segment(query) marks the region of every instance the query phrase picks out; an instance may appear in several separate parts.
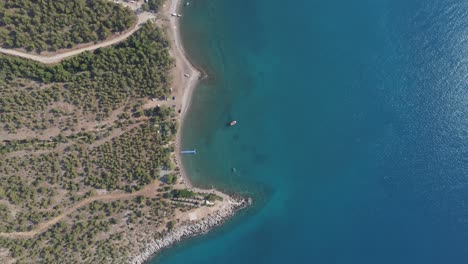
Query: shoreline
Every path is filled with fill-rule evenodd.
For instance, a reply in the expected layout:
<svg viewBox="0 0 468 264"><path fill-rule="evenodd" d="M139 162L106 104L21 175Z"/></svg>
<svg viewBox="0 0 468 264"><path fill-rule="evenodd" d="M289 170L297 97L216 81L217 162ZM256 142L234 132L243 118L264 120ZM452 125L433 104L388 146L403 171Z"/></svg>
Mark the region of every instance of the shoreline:
<svg viewBox="0 0 468 264"><path fill-rule="evenodd" d="M221 225L226 222L226 220L233 216L240 210L250 206L252 202L251 199L237 198L230 198L229 203L224 205L223 208L218 209L214 214L195 222L179 226L158 238L154 237L147 240L143 251L139 255L132 257L128 263L133 264L146 264L160 252L163 250L168 248L184 239L208 233L214 228Z"/></svg>
<svg viewBox="0 0 468 264"><path fill-rule="evenodd" d="M177 227L160 237L152 237L145 242L145 245L138 255L130 257L128 264L142 264L147 263L162 250L169 247L183 239L207 233L233 216L240 210L244 209L252 204L252 199L235 195L229 195L218 190L214 189L203 189L195 187L189 177L182 163L181 146L181 134L183 123L191 103L192 96L197 85L203 76L202 71L196 68L189 59L182 45L179 18L168 14L177 13L182 5L182 0L168 0L159 13L163 19L159 21L165 29L171 43L170 50L170 54L175 60L176 65L172 72L172 84L175 91L171 96L177 96L178 98L173 106L181 113L176 117L179 124L175 144L175 152L174 158L176 165L179 169L178 173L181 177L179 187L184 187L196 192L207 193L213 193L223 198L223 201L218 203L220 207L199 220L190 221ZM154 105L148 101L148 107ZM189 74L188 78L185 74Z"/></svg>
<svg viewBox="0 0 468 264"><path fill-rule="evenodd" d="M179 109L180 113L177 118L179 124L175 145L175 161L176 165L179 169L179 173L185 184L190 188L194 187L185 170L182 163L182 158L180 153L181 149L181 133L185 117L190 106L192 95L202 75L202 74L191 62L188 58L182 44L181 37L179 17L169 16L167 14L178 12L182 4L182 0L170 0L165 5L162 10L167 18L169 22L166 26L168 36L171 42L170 53L175 59L176 66L174 67L172 75L173 79L173 86L176 87L179 99L176 105L176 109ZM189 73L189 78L184 75Z"/></svg>
<svg viewBox="0 0 468 264"><path fill-rule="evenodd" d="M163 249L169 247L183 239L206 233L215 227L221 225L240 210L252 205L252 199L234 194L228 194L215 189L204 189L194 186L183 165L181 151L182 134L181 134L185 119L191 104L191 100L196 87L200 80L206 77L202 69L197 69L187 55L182 44L179 18L170 14L179 12L184 2L180 0L167 0L157 14L146 12L138 14L136 26L118 37L91 46L81 47L68 51L45 55L31 54L11 49L6 52L0 48L0 53L26 58L46 64L53 64L87 50L92 50L111 45L124 40L138 30L145 22L154 23L165 32L170 44L168 48L169 56L173 57L174 65L169 73L172 86L170 96L162 100L151 98L146 98L147 102L143 104L143 109L162 106L175 108L177 114L174 119L178 122L178 128L175 139L170 143L175 145L175 152L170 156L177 169L170 172L178 176L177 183L172 186L178 190L187 189L204 197L214 194L216 199L203 198L201 205L196 201L197 206L187 210L174 210L169 217L163 217L159 224L152 227L145 226L136 233L128 231L127 238L133 244L126 256L121 259L122 262L131 263L148 263L158 253ZM16 232L15 236L34 236L42 232L79 208L90 202L101 199L122 199L139 195L144 192L146 197L158 197L159 186L153 183L146 186L142 191L129 194L113 194L96 196L75 205L66 212L43 225L39 225L39 229L28 232ZM170 229L166 224L171 224Z"/></svg>

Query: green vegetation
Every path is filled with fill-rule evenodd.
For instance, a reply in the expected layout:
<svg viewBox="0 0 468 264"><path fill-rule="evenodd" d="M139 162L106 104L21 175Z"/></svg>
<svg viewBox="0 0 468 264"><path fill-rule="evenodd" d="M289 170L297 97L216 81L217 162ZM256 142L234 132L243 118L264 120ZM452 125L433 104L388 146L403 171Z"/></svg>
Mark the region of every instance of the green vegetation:
<svg viewBox="0 0 468 264"><path fill-rule="evenodd" d="M167 107L142 108L144 101L151 97L169 96L170 85L169 72L174 64L168 53L168 43L162 31L152 24L147 24L125 41L115 46L84 53L56 65L48 66L24 59L0 55L0 186L0 232L10 233L34 230L36 226L64 213L67 209L84 199L106 192L132 193L159 179L160 168L175 169L171 161L177 127L175 109ZM174 215L176 210L188 210L195 205L179 203L165 199L171 195L172 186L166 185L157 190L144 191L145 196L140 196L133 199L91 203L78 209L44 232L32 238L11 239L0 236L0 251L3 257L14 258L19 263L120 263L125 261L129 253L135 252L141 244L134 243L141 234L164 226ZM194 195L190 191L183 190L176 195L183 197ZM175 174L165 179L170 183L176 182ZM172 222L172 229L177 222Z"/></svg>
<svg viewBox="0 0 468 264"><path fill-rule="evenodd" d="M114 33L123 31L127 29L136 22L136 18L129 9L126 9L107 0L76 0L72 1L64 0L44 1L22 0L8 0L6 1L0 1L0 45L5 48L24 48L28 51L34 51L39 53L43 51L54 51L65 48L73 48L76 44L93 42L103 40L107 38Z"/></svg>
<svg viewBox="0 0 468 264"><path fill-rule="evenodd" d="M88 143L81 141L82 137L70 138L67 147L62 150L53 149L46 153L35 155L21 155L17 157L3 157L0 161L0 200L4 200L20 210L26 210L31 214L35 213L34 209L54 209L53 213L57 212L57 206L64 206L73 204L80 199L79 193L90 193L93 189L122 190L128 192L137 191L158 178L160 167L173 167L170 156L174 149L171 142L175 138L176 128L175 120L170 119L174 116L173 111L171 115L150 118L118 137L105 139L104 143L97 145L92 141ZM0 221L0 230L15 231L25 231L39 221L33 221L29 218L18 222L20 214L8 221ZM38 220L50 217L50 215L46 214L37 216ZM59 191L66 191L66 197ZM82 194L81 199L87 196Z"/></svg>
<svg viewBox="0 0 468 264"><path fill-rule="evenodd" d="M149 0L142 5L142 9L146 11L151 11L155 12L159 11L160 6L161 7L165 0Z"/></svg>
<svg viewBox="0 0 468 264"><path fill-rule="evenodd" d="M197 196L194 192L187 189L181 189L179 190L173 190L172 193L173 197L176 198L191 198Z"/></svg>
<svg viewBox="0 0 468 264"><path fill-rule="evenodd" d="M133 250L135 245L131 242L141 237L141 231L135 227L142 227L153 232L159 226L164 226L164 216L174 212L174 208L169 204L162 201L158 198L145 198L140 196L130 200L121 200L109 202L94 202L74 213L35 238L27 239L10 239L0 238L0 246L10 249L12 257L17 258L18 263L125 263L127 259L127 253ZM174 228L174 221L170 224L166 224L166 228ZM125 229L119 228L124 225Z"/></svg>
<svg viewBox="0 0 468 264"><path fill-rule="evenodd" d="M76 125L79 121L78 114L93 114L98 121L110 115L112 111L124 106L128 109L134 107L128 103L133 102L138 98L151 97L160 97L169 94L169 85L168 72L174 64L168 53L168 43L162 31L151 24L147 24L126 41L112 48L99 49L92 53L86 52L69 60L53 66L47 66L34 62L18 58L0 55L0 113L0 122L7 131L12 132L24 127L36 131L56 127L67 129Z"/></svg>
<svg viewBox="0 0 468 264"><path fill-rule="evenodd" d="M169 43L160 29L150 22L126 40L114 46L84 53L54 65L45 65L25 59L0 55L0 234L0 259L6 263L126 263L130 255L136 255L144 244L142 238L157 237L183 223L178 214L203 205L199 202L205 195L186 190L175 190L178 170L172 162L175 136L177 132L176 112L173 107L149 107L145 104L149 98L169 97L170 87L169 73L175 62L169 55ZM38 52L69 48L79 43L92 42L107 38L109 34L127 29L136 20L131 12L107 0L45 1L31 1L8 0L0 2L0 45L9 48L21 48ZM149 0L144 8L155 11L162 4L161 0ZM40 232L31 237L15 236L16 232ZM100 195L105 195L106 200L93 200ZM60 222L47 222L59 216ZM69 210L81 202L77 209Z"/></svg>
<svg viewBox="0 0 468 264"><path fill-rule="evenodd" d="M174 224L175 225L173 221L168 221L170 222L167 222L166 226L168 230L172 230L174 228Z"/></svg>
<svg viewBox="0 0 468 264"><path fill-rule="evenodd" d="M163 147L175 139L176 127L174 122L161 122L159 127L155 127L153 122L149 122L131 130L120 137L97 147L88 153L88 156L79 157L80 160L89 161L90 168L88 173L84 177L84 183L100 189L106 189L110 190L119 189L130 191L141 189L144 185L148 184L157 178L160 167L172 167L169 154L173 152L173 147Z"/></svg>
<svg viewBox="0 0 468 264"><path fill-rule="evenodd" d="M173 174L168 174L164 177L164 181L168 184L175 184L177 181L177 176Z"/></svg>
<svg viewBox="0 0 468 264"><path fill-rule="evenodd" d="M208 193L208 195L204 197L204 199L212 202L217 201L222 201L223 199L223 198L215 194L210 193L209 195Z"/></svg>

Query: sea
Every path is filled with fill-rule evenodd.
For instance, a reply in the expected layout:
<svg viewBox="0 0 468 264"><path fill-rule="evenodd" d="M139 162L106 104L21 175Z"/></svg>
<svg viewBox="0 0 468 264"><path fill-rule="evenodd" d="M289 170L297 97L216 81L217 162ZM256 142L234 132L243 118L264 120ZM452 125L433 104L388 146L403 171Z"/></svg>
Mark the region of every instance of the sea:
<svg viewBox="0 0 468 264"><path fill-rule="evenodd" d="M184 155L183 164L195 185L253 197L254 205L207 234L187 239L153 257L150 264L229 263L406 264L449 264L468 263L468 2L464 0L304 0L289 1L268 0L190 0L190 4L181 8L181 28L184 46L192 62L207 75L196 89L182 130L182 148L197 150L197 155ZM233 128L227 125L232 119L238 122Z"/></svg>

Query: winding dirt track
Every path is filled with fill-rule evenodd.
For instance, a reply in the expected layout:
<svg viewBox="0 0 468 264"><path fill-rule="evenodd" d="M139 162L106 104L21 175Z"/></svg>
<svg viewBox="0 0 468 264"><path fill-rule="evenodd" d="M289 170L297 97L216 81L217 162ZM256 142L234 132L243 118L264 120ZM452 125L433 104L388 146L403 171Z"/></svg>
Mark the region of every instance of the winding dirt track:
<svg viewBox="0 0 468 264"><path fill-rule="evenodd" d="M156 190L159 185L159 181L154 181L154 182L146 186L142 189L136 192L130 193L112 193L103 195L99 195L87 198L79 202L73 206L69 208L61 214L55 217L48 221L42 223L35 227L33 230L25 232L20 232L0 233L0 237L11 238L30 238L41 233L45 231L50 227L54 225L64 218L72 213L79 208L89 204L90 203L96 201L111 200L124 199L128 199L133 198L140 195L145 196L150 196L155 193Z"/></svg>
<svg viewBox="0 0 468 264"><path fill-rule="evenodd" d="M24 232L18 232L0 233L0 237L11 238L15 239L20 238L31 238L45 231L81 207L95 201L129 199L140 195L150 197L154 194L160 183L156 180L139 191L131 193L112 193L90 197L79 202L66 210L61 214L45 222L39 224L30 231ZM169 17L169 36L174 45L171 52L176 59L178 67L177 76L179 80L176 85L185 88L183 93L182 106L182 115L184 115L188 107L191 94L196 83L201 75L199 71L195 69L187 59L181 43L179 33L177 29L178 21L175 17ZM124 40L130 36L135 32L147 21L155 17L155 15L147 12L138 14L138 22L133 28L125 33L114 38L94 45L48 56L37 55L19 51L0 48L0 53L16 56L37 61L46 64L52 64L57 63L65 59L79 54L85 51L89 51L115 44ZM184 173L181 173L185 179L184 188L189 187L192 191L205 192L209 191L192 187ZM180 4L180 0L172 0L168 8L174 14ZM214 193L222 197L231 203L230 197L225 194L215 190L210 190L210 193ZM183 75L189 74L188 78Z"/></svg>
<svg viewBox="0 0 468 264"><path fill-rule="evenodd" d="M138 15L138 20L134 27L122 34L110 39L100 43L90 46L76 49L59 53L49 56L32 54L25 52L15 50L0 48L0 53L24 58L29 59L40 62L46 64L52 64L57 63L65 59L70 57L75 56L85 51L90 51L95 50L99 48L106 47L120 42L124 40L130 36L138 30L144 23L153 18L155 18L154 14L147 12L143 12Z"/></svg>
<svg viewBox="0 0 468 264"><path fill-rule="evenodd" d="M52 64L57 63L65 59L79 54L85 51L91 51L118 43L126 39L138 30L146 22L151 19L156 18L154 14L147 12L143 12L138 15L138 20L134 27L123 34L95 45L76 49L48 56L44 56L32 54L15 50L0 48L0 52L9 55L16 56L37 61L46 64ZM135 197L140 195L149 196L155 191L158 185L157 180L139 191L131 193L112 193L103 195L99 195L87 198L74 205L58 216L50 220L37 225L33 230L25 232L20 232L0 233L0 237L13 238L30 238L45 231L50 227L72 213L79 208L84 206L92 202L106 200L127 199Z"/></svg>

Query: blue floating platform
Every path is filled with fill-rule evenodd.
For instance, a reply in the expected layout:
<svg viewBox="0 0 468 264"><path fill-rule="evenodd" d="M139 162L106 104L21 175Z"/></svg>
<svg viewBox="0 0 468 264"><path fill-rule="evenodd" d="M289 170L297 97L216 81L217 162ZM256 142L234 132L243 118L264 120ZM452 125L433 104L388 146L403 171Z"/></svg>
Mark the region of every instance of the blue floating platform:
<svg viewBox="0 0 468 264"><path fill-rule="evenodd" d="M196 149L192 150L185 150L181 151L181 154L196 154Z"/></svg>

